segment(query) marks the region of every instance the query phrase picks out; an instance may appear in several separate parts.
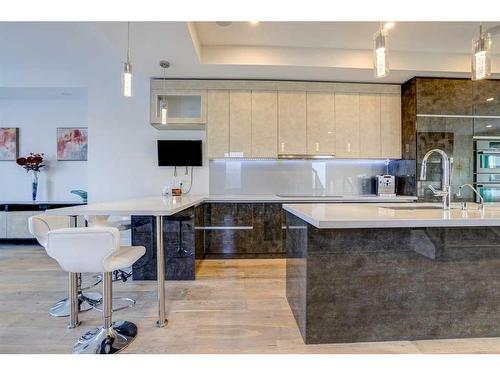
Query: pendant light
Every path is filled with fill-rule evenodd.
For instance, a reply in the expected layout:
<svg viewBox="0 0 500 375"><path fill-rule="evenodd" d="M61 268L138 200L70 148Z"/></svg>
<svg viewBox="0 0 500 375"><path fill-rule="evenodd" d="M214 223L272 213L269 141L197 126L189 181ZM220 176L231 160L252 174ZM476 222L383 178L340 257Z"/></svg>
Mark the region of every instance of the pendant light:
<svg viewBox="0 0 500 375"><path fill-rule="evenodd" d="M472 80L480 80L489 77L491 74L491 36L488 32L483 34L482 29L482 24L480 24L479 31L479 37L477 40L473 40L472 45L472 57L471 61L472 69Z"/></svg>
<svg viewBox="0 0 500 375"><path fill-rule="evenodd" d="M388 53L388 32L386 28L382 27L382 23L380 23L380 27L378 32L374 36L374 49L373 53L374 65L374 74L375 78L381 78L386 76L389 74Z"/></svg>
<svg viewBox="0 0 500 375"><path fill-rule="evenodd" d="M168 102L166 98L166 96L162 96L161 100L160 101L160 115L161 125L167 125L168 121ZM163 79L162 84L163 92L165 92L166 70L166 69L170 67L170 63L169 62L165 60L161 60L160 65L163 69Z"/></svg>
<svg viewBox="0 0 500 375"><path fill-rule="evenodd" d="M124 64L124 68L122 80L123 85L122 86L123 92L123 96L128 97L132 97L132 65L130 59L130 22L127 22L127 60Z"/></svg>

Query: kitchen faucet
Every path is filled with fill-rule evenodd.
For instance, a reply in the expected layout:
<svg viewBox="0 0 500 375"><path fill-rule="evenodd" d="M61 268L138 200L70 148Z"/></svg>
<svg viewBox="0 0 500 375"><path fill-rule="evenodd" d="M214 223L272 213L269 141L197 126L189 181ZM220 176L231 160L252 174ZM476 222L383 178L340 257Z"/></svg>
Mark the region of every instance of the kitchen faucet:
<svg viewBox="0 0 500 375"><path fill-rule="evenodd" d="M435 196L442 197L443 207L444 210L449 210L451 203L451 181L452 167L453 161L443 150L437 149L432 149L426 153L422 161L420 180L426 180L427 162L431 154L437 153L441 156L442 160L442 175L441 190L437 190L431 185L428 186Z"/></svg>
<svg viewBox="0 0 500 375"><path fill-rule="evenodd" d="M481 194L470 184L464 184L460 186L457 194L457 198L461 196L461 191L463 187L469 187L479 196L480 202L478 205L478 209L481 210L485 209L484 208L484 200ZM467 208L467 202L462 202L462 210L466 210Z"/></svg>

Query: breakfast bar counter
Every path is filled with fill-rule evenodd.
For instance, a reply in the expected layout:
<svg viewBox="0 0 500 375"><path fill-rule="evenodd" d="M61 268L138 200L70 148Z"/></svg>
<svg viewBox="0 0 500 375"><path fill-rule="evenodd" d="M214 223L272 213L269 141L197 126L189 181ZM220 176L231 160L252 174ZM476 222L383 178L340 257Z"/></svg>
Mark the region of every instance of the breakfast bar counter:
<svg viewBox="0 0 500 375"><path fill-rule="evenodd" d="M285 204L287 265L286 286L287 299L306 344L472 337L500 337L500 206L489 205L482 211L472 206L467 212L455 207L446 212L436 204L392 204L363 205L355 204Z"/></svg>

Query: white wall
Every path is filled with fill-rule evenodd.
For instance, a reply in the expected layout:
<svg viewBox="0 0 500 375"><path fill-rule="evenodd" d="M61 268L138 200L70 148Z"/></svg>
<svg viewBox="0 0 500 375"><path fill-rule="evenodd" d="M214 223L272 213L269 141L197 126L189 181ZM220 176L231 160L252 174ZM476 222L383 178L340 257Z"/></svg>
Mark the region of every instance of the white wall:
<svg viewBox="0 0 500 375"><path fill-rule="evenodd" d="M18 90L13 90L13 98L9 98L9 90L3 89L0 101L0 127L19 127L19 155L24 156L30 153L44 153L47 160L46 167L39 176L38 200L45 201L58 201L81 200L76 196L70 193L70 189L87 189L87 161L57 161L56 152L56 127L87 127L87 105L86 90L79 90L77 97L54 96L52 90L47 90L46 96L43 92L37 92L35 97L30 97L30 89ZM13 161L0 161L0 201L31 201L31 175Z"/></svg>
<svg viewBox="0 0 500 375"><path fill-rule="evenodd" d="M157 166L156 139L205 139L205 131L160 131L149 125L149 84L150 76L141 74L139 66L134 68L133 98L126 98L121 95L121 79L123 56L110 46L109 40L98 33L92 33L84 22L73 26L74 40L78 40L78 48L73 53L73 61L79 62L70 66L58 66L58 60L53 60L53 67L49 69L36 67L21 67L20 61L15 64L0 64L2 72L0 76L0 88L29 87L33 88L56 87L79 87L87 90L87 123L89 131L89 153L86 165L86 183L90 202L124 199L161 194L163 188L173 178L173 168ZM1 191L0 200L11 199L17 196L30 200L30 181L20 168L8 172L15 174L8 184ZM208 193L209 187L208 162L205 158L203 167L194 168L194 184L191 193L200 194ZM61 35L58 31L59 24L44 25L56 29L53 33L49 30L43 30L45 37L57 38ZM71 185L52 183L52 191L67 191ZM83 185L85 172L71 177L75 185ZM54 55L68 53L65 49L54 48L58 44L50 42L54 49ZM59 111L52 111L54 121L60 116ZM0 168L0 180L4 180L3 173L7 171ZM28 152L27 146L22 145L21 153ZM41 51L42 55L48 58L47 51ZM65 200L75 200L70 195ZM16 37L24 37L21 31ZM27 139L22 133L21 140ZM47 196L50 200L56 196ZM50 126L47 122L43 127Z"/></svg>
<svg viewBox="0 0 500 375"><path fill-rule="evenodd" d="M89 166L89 200L94 201L116 200L161 194L163 187L170 182L173 176L173 168L157 166L157 158L156 139L205 139L205 131L160 131L149 125L149 78L135 74L134 79L134 93L132 98L126 98L120 95L120 80L114 76L89 90ZM208 160L204 159L204 167L195 167L192 194L207 194L209 189ZM182 170L179 176L185 178Z"/></svg>

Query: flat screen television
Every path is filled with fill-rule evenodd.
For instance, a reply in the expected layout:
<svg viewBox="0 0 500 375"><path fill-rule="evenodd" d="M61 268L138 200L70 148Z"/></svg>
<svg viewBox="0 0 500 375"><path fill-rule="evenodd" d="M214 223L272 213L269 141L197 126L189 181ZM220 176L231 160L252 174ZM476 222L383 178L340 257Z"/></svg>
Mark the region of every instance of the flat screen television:
<svg viewBox="0 0 500 375"><path fill-rule="evenodd" d="M202 166L202 140L157 140L158 162L158 166Z"/></svg>

